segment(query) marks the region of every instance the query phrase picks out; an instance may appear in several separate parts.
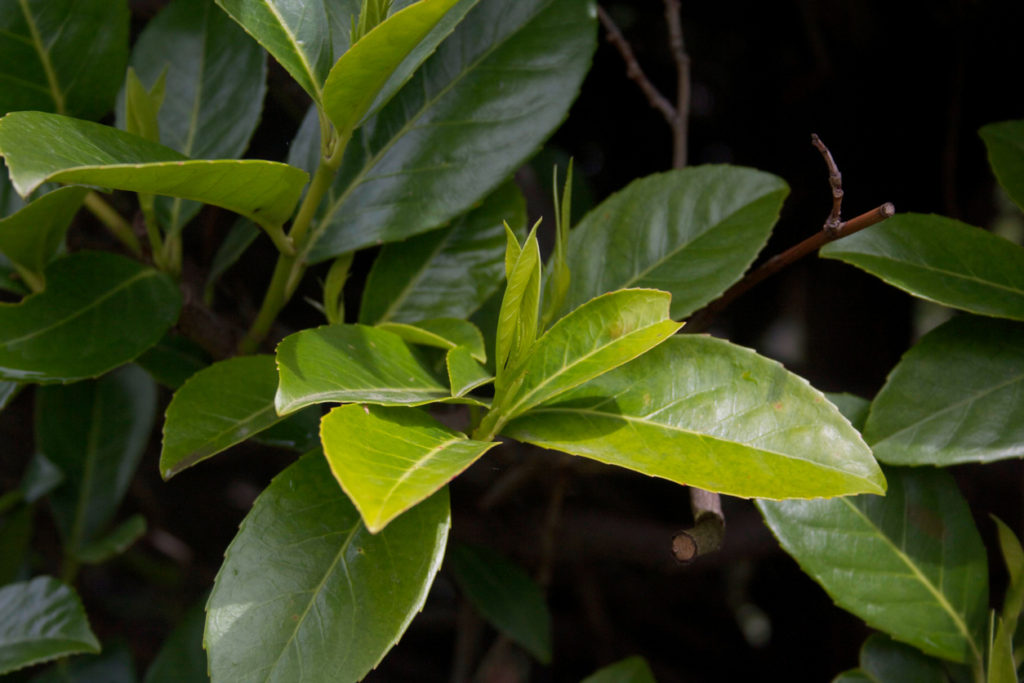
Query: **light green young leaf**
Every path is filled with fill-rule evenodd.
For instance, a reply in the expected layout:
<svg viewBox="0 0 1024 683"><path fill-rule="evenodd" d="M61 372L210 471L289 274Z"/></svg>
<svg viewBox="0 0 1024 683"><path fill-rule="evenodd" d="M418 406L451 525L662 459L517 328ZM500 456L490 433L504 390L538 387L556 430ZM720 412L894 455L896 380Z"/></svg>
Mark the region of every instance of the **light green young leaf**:
<svg viewBox="0 0 1024 683"><path fill-rule="evenodd" d="M0 304L0 377L13 380L36 382L72 381L98 376L132 360L157 342L176 320L180 305L180 294L174 282L164 274L121 256L98 252L77 252L52 263L46 271L47 289L16 304Z"/></svg>
<svg viewBox="0 0 1024 683"><path fill-rule="evenodd" d="M151 88L147 89L140 80L134 68L129 65L125 87L125 116L124 128L127 132L153 142L160 143L159 114L166 91L166 68L158 77Z"/></svg>
<svg viewBox="0 0 1024 683"><path fill-rule="evenodd" d="M744 497L824 497L866 492L883 494L886 483L869 449L839 412L801 378L786 371L780 364L715 338L683 335L672 337L636 359L532 409L507 425L500 433L516 439L586 457L699 488Z"/></svg>
<svg viewBox="0 0 1024 683"><path fill-rule="evenodd" d="M543 287L543 305L540 329L545 331L554 320L556 315L561 309L568 291L571 275L567 260L571 214L573 171L572 160L570 160L561 200L558 199L558 180L556 166L553 181L553 190L556 230L554 249L549 263L548 274Z"/></svg>
<svg viewBox="0 0 1024 683"><path fill-rule="evenodd" d="M0 674L5 674L30 665L81 652L99 653L100 644L90 628L85 612L77 595L72 588L51 577L41 576L27 582L15 583L0 588L0 614L6 615L0 622Z"/></svg>
<svg viewBox="0 0 1024 683"><path fill-rule="evenodd" d="M601 669L584 679L581 683L656 683L653 673L645 659L639 656L632 656Z"/></svg>
<svg viewBox="0 0 1024 683"><path fill-rule="evenodd" d="M87 119L98 119L110 110L122 79L128 55L129 33L129 9L126 0L20 0L16 2L3 2L0 12L0 76L5 86L0 90L0 114L18 110L36 110L54 112Z"/></svg>
<svg viewBox="0 0 1024 683"><path fill-rule="evenodd" d="M982 315L1024 320L1024 248L994 234L942 216L907 213L895 215L878 225L827 245L820 250L821 257L838 259L862 269L917 297Z"/></svg>
<svg viewBox="0 0 1024 683"><path fill-rule="evenodd" d="M401 90L375 116L358 129L347 149L339 176L324 205L321 221L312 235L308 259L315 262L371 245L394 241L434 229L462 214L505 181L563 120L585 74L595 45L596 17L590 0L490 0L477 4Z"/></svg>
<svg viewBox="0 0 1024 683"><path fill-rule="evenodd" d="M979 132L987 148L989 161L994 173L1000 184L1015 203L1024 210L1024 119L990 124L982 127Z"/></svg>
<svg viewBox="0 0 1024 683"><path fill-rule="evenodd" d="M454 318L439 319L419 321L413 324L389 322L378 324L377 328L393 332L410 344L424 345L449 350L459 346L465 347L478 362L483 363L487 360L482 333L472 322Z"/></svg>
<svg viewBox="0 0 1024 683"><path fill-rule="evenodd" d="M285 68L302 88L312 97L315 103L321 103L323 84L333 63L332 44L329 23L323 0L216 0L217 4L237 22Z"/></svg>
<svg viewBox="0 0 1024 683"><path fill-rule="evenodd" d="M1012 660L1012 639L1017 630L1018 619L1024 607L1024 551L1018 538L1008 526L996 517L991 517L996 524L1001 552L1010 578L1000 613L999 626L995 635L996 642L1001 649L1009 643L1010 662Z"/></svg>
<svg viewBox="0 0 1024 683"><path fill-rule="evenodd" d="M987 674L986 683L1018 683L1015 658L1013 652L1013 631L1002 617L996 617L994 634L989 646L987 665Z"/></svg>
<svg viewBox="0 0 1024 683"><path fill-rule="evenodd" d="M467 347L459 346L449 350L445 357L452 397L460 397L464 396L474 389L486 384L494 379L478 361L474 359L472 353Z"/></svg>
<svg viewBox="0 0 1024 683"><path fill-rule="evenodd" d="M321 440L333 475L360 513L370 533L378 533L400 515L441 489L497 443L476 441L443 426L426 413L415 408L360 405L352 404L335 408L322 419Z"/></svg>
<svg viewBox="0 0 1024 683"><path fill-rule="evenodd" d="M208 683L210 679L207 673L207 658L202 646L205 617L205 600L188 609L181 621L166 639L146 673L143 683Z"/></svg>
<svg viewBox="0 0 1024 683"><path fill-rule="evenodd" d="M285 164L258 160L193 161L169 148L107 126L40 112L14 112L0 119L0 153L5 157L12 183L24 197L46 181L93 185L137 192L175 196L223 207L247 217L269 230L280 227L290 217L308 177L305 172Z"/></svg>
<svg viewBox="0 0 1024 683"><path fill-rule="evenodd" d="M981 666L988 604L988 570L985 550L966 503L949 474L934 468L890 468L885 471L890 485L886 497L862 496L826 500L757 502L766 521L784 548L813 579L817 580L839 606L864 619L869 625L937 657Z"/></svg>
<svg viewBox="0 0 1024 683"><path fill-rule="evenodd" d="M483 201L482 205L461 216L450 226L384 246L375 261L364 288L359 320L366 325L389 321L406 322L438 318L469 318L498 288L504 279L503 263L506 241L502 222L507 220L519 234L525 231L525 201L514 182L507 182Z"/></svg>
<svg viewBox="0 0 1024 683"><path fill-rule="evenodd" d="M344 322L345 312L344 301L342 297L342 291L349 275L349 271L354 257L354 253L342 255L335 259L330 268L323 289L324 310L329 324L339 324Z"/></svg>
<svg viewBox="0 0 1024 683"><path fill-rule="evenodd" d="M495 363L497 370L497 386L503 388L507 371L514 369L530 348L537 337L541 275L541 260L536 233L539 221L531 231L508 274L508 279L499 314L496 339ZM511 252L514 235L508 230Z"/></svg>
<svg viewBox="0 0 1024 683"><path fill-rule="evenodd" d="M120 524L107 534L79 548L73 555L81 562L87 564L101 564L122 553L126 550L145 534L147 526L145 518L140 515L133 515Z"/></svg>
<svg viewBox="0 0 1024 683"><path fill-rule="evenodd" d="M860 668L872 683L949 683L942 662L925 655L919 650L894 640L884 635L876 633L871 635L862 646L860 653Z"/></svg>
<svg viewBox="0 0 1024 683"><path fill-rule="evenodd" d="M163 444L160 459L160 474L166 479L269 428L283 419L275 412L274 399L277 389L277 375L273 356L255 355L237 357L218 362L194 374L174 395L167 409L163 430Z"/></svg>
<svg viewBox="0 0 1024 683"><path fill-rule="evenodd" d="M506 221L503 225L506 239L504 264L505 262L505 276L506 280L511 278L513 271L522 251L522 246L515 232ZM535 224L534 230L537 228Z"/></svg>
<svg viewBox="0 0 1024 683"><path fill-rule="evenodd" d="M86 193L86 188L68 187L50 192L29 203L17 212L5 218L0 218L0 252L7 256L27 282L45 285L43 278L44 269L57 252L63 242L65 234Z"/></svg>
<svg viewBox="0 0 1024 683"><path fill-rule="evenodd" d="M551 616L542 589L521 568L487 548L460 544L453 547L449 555L452 570L463 592L481 614L502 633L520 645L541 663L549 664L552 656Z"/></svg>
<svg viewBox="0 0 1024 683"><path fill-rule="evenodd" d="M282 415L316 403L333 402L359 402L386 405L418 405L433 402L450 396L449 390L400 337L391 332L360 325L334 325L304 330L285 338L277 347L277 362L280 380L275 400L276 411Z"/></svg>
<svg viewBox="0 0 1024 683"><path fill-rule="evenodd" d="M712 300L741 277L766 242L788 192L787 184L776 176L746 168L723 166L700 166L648 176L634 182L593 209L569 235L568 260L573 275L564 309L568 311L600 294L624 288L646 287L664 290L673 294L671 316L680 320Z"/></svg>
<svg viewBox="0 0 1024 683"><path fill-rule="evenodd" d="M381 90L391 77L422 40L426 38L445 15L460 0L421 0L385 19L380 12L372 12L374 2L365 2L359 20L363 35L337 61L331 69L323 88L323 109L343 140L347 140L369 111Z"/></svg>
<svg viewBox="0 0 1024 683"><path fill-rule="evenodd" d="M557 322L535 345L523 362L505 380L516 389L505 393L500 390L495 401L496 408L507 418L513 418L643 354L673 335L683 325L668 318L671 298L668 293L655 290L632 289L619 291L600 296L588 302Z"/></svg>
<svg viewBox="0 0 1024 683"><path fill-rule="evenodd" d="M422 607L443 557L450 523L447 491L442 491L404 514L375 536L366 529L358 513L332 477L323 455L312 451L280 474L256 501L227 552L208 604L205 641L212 680L270 680L332 683L361 680L382 659Z"/></svg>
<svg viewBox="0 0 1024 683"><path fill-rule="evenodd" d="M933 330L904 355L873 402L863 434L879 460L889 463L911 465L930 464L942 466L965 462L989 462L1024 455L1024 323L965 316L960 316Z"/></svg>
<svg viewBox="0 0 1024 683"><path fill-rule="evenodd" d="M156 411L156 387L146 373L137 367L128 365L95 381L42 387L36 393L36 443L38 450L64 473L63 483L50 494L49 499L67 551L75 553L103 533L123 499L147 445Z"/></svg>

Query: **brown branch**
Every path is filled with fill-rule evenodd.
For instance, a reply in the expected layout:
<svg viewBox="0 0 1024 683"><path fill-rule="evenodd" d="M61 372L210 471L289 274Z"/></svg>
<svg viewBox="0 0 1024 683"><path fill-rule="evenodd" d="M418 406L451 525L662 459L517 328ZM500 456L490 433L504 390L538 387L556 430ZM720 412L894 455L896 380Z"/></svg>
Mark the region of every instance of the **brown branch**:
<svg viewBox="0 0 1024 683"><path fill-rule="evenodd" d="M629 43L624 37L621 31L608 14L602 7L598 6L598 16L607 33L607 41L618 50L626 64L626 75L637 84L647 98L652 107L658 110L670 125L674 127L677 117L676 109L670 102L651 82L643 71Z"/></svg>
<svg viewBox="0 0 1024 683"><path fill-rule="evenodd" d="M829 171L829 181L832 189L833 205L832 210L824 224L824 229L829 232L834 233L839 230L841 223L841 210L844 193L842 186L842 177L830 151L817 134L812 134L811 139L812 143L823 156Z"/></svg>
<svg viewBox="0 0 1024 683"><path fill-rule="evenodd" d="M671 51L676 65L677 77L677 95L674 118L670 123L673 133L673 168L682 168L686 166L687 160L688 122L690 110L690 94L691 90L690 59L686 52L682 29L680 0L664 0L666 20L668 25Z"/></svg>

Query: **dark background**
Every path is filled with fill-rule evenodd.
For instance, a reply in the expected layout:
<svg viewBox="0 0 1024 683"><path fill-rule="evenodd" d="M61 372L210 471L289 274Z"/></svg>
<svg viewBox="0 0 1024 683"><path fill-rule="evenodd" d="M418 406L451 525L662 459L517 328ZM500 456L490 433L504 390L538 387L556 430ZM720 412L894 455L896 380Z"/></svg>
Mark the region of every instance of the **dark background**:
<svg viewBox="0 0 1024 683"><path fill-rule="evenodd" d="M693 73L689 163L735 163L773 172L788 181L792 191L765 256L776 253L819 230L832 204L824 164L808 139L817 132L830 147L844 176L846 218L890 200L899 211L938 212L984 227L1020 228L1000 201L976 129L986 123L1024 116L1023 2L990 1L781 0L770 2L683 2L683 27ZM603 664L637 652L648 657L659 681L824 681L856 663L858 649L869 631L858 619L844 612L779 549L749 501L726 499L727 535L723 550L683 568L671 559L670 537L690 522L687 492L672 484L597 465L571 466L551 452L506 450L485 459L453 484L453 540L488 544L536 572L546 537L554 544L549 602L554 615L555 660L551 668L533 667L516 651L490 651L503 674L527 671L529 681L576 681ZM81 573L81 592L100 639L127 640L141 672L185 609L209 589L226 547L255 496L293 456L245 444L165 484L157 476L155 439L124 507L146 515L152 532L115 563ZM820 389L872 396L909 344L933 321L934 311L844 264L810 258L761 285L720 315L711 331L780 360ZM629 80L619 54L603 40L603 29L593 68L570 115L539 161L519 174L533 207L546 206L551 158L571 154L594 201L671 164L670 129ZM466 614L447 570L439 577L425 611L369 681L449 681L458 634L479 637L472 664L493 645L494 633ZM990 512L1021 530L1021 464L1016 461L954 469L989 547L994 545ZM649 76L672 100L675 77L659 0L603 3L621 27ZM306 105L279 68L274 68L268 106L252 155L280 159ZM10 444L31 444L29 393L0 415L0 434ZM258 296L272 253L256 248L249 271L235 269L231 276ZM55 559L52 532L44 518L36 538L44 563ZM319 324L299 297L286 314L294 325ZM195 249L212 251L223 228L208 225ZM556 526L544 524L555 489L565 492ZM3 488L16 482L22 466L4 456ZM991 555L994 596L1000 597L1004 579L997 555ZM139 26L163 3L134 2Z"/></svg>

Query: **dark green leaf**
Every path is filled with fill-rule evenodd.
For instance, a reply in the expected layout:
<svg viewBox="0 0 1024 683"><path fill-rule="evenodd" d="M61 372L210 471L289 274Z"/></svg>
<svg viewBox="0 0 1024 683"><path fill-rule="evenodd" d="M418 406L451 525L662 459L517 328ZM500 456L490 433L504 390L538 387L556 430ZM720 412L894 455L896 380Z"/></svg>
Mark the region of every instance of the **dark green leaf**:
<svg viewBox="0 0 1024 683"><path fill-rule="evenodd" d="M0 622L0 674L59 657L81 652L100 652L100 645L90 628L81 602L72 588L50 577L41 576L27 582L11 584L0 589L0 612L4 617Z"/></svg>
<svg viewBox="0 0 1024 683"><path fill-rule="evenodd" d="M120 504L148 443L156 406L156 387L146 373L137 367L129 365L96 381L79 382L71 385L41 387L36 394L36 443L38 450L64 472L64 482L49 495L56 521L69 552L76 552L104 531Z"/></svg>
<svg viewBox="0 0 1024 683"><path fill-rule="evenodd" d="M986 145L989 161L996 176L1002 186L1017 205L1024 210L1024 119L990 124L981 128L979 132Z"/></svg>
<svg viewBox="0 0 1024 683"><path fill-rule="evenodd" d="M967 506L950 475L940 469L886 469L889 485L886 497L866 496L828 500L757 502L767 522L785 550L795 558L805 572L821 584L838 605L864 619L870 625L933 656L981 665L988 600L988 573L986 553Z"/></svg>
<svg viewBox="0 0 1024 683"><path fill-rule="evenodd" d="M18 269L24 279L31 285L44 285L42 274L45 268L63 243L65 234L86 193L86 188L70 187L56 190L40 197L9 217L0 218L0 249Z"/></svg>
<svg viewBox="0 0 1024 683"><path fill-rule="evenodd" d="M216 0L217 4L223 9L266 49L293 77L298 83L318 104L321 100L323 84L333 63L331 32L323 0Z"/></svg>
<svg viewBox="0 0 1024 683"><path fill-rule="evenodd" d="M175 321L180 307L180 296L177 286L164 274L123 257L102 252L79 252L54 261L46 271L47 289L16 304L0 304L0 378L37 382L69 381L98 376L132 360L158 341Z"/></svg>
<svg viewBox="0 0 1024 683"><path fill-rule="evenodd" d="M379 534L369 534L358 514L331 475L323 455L313 451L278 475L256 502L229 549L209 601L205 642L213 680L271 680L333 683L359 680L382 659L421 608L443 557L450 521L447 492L442 491L398 518Z"/></svg>
<svg viewBox="0 0 1024 683"><path fill-rule="evenodd" d="M787 184L775 176L750 169L725 166L703 166L657 174L637 180L590 212L570 234L568 256L572 277L564 310L570 310L599 294L624 288L645 287L667 290L673 294L671 315L682 319L712 300L743 275L767 240L788 191Z"/></svg>
<svg viewBox="0 0 1024 683"><path fill-rule="evenodd" d="M962 316L953 319L928 334L901 359L874 401L864 431L864 437L880 460L894 464L933 464L943 466L961 462L989 462L1024 455L1024 323Z"/></svg>
<svg viewBox="0 0 1024 683"><path fill-rule="evenodd" d="M880 469L856 431L819 392L775 362L718 339L678 334L631 362L570 391L510 422L501 433L516 439L625 467L642 473L709 490L746 497L823 497L865 492L883 493L886 485Z"/></svg>
<svg viewBox="0 0 1024 683"><path fill-rule="evenodd" d="M856 266L917 297L978 314L1024 320L1024 248L994 234L942 216L917 214L899 214L878 225L827 245L820 252L822 257L838 259Z"/></svg>
<svg viewBox="0 0 1024 683"><path fill-rule="evenodd" d="M87 564L100 564L125 551L146 533L146 520L140 515L133 515L118 526L108 534L80 548L75 554L76 558L80 561Z"/></svg>
<svg viewBox="0 0 1024 683"><path fill-rule="evenodd" d="M481 614L501 632L520 645L542 663L550 663L552 654L551 629L551 616L547 607L543 591L521 568L487 548L460 544L453 547L449 555L452 569L463 592Z"/></svg>
<svg viewBox="0 0 1024 683"><path fill-rule="evenodd" d="M582 683L655 683L655 679L646 660L639 656L632 656L601 669L584 679Z"/></svg>
<svg viewBox="0 0 1024 683"><path fill-rule="evenodd" d="M15 582L29 569L27 564L33 527L33 520L34 508L29 505L20 505L11 512L0 516L0 547L3 551L0 555L0 586Z"/></svg>
<svg viewBox="0 0 1024 683"><path fill-rule="evenodd" d="M388 322L378 324L377 328L393 332L410 344L429 346L449 350L459 346L467 348L475 359L482 363L486 362L486 354L483 337L479 329L469 321L455 318L436 319L419 321L413 324Z"/></svg>
<svg viewBox="0 0 1024 683"><path fill-rule="evenodd" d="M90 655L75 657L65 665L59 664L52 666L42 674L31 679L30 683L136 683L136 678L131 653L123 643L105 644L102 654L94 656Z"/></svg>
<svg viewBox="0 0 1024 683"><path fill-rule="evenodd" d="M213 299L214 287L217 281L229 268L237 262L260 233L257 227L250 221L240 217L234 224L215 254L211 264L204 292L204 298L209 305Z"/></svg>
<svg viewBox="0 0 1024 683"><path fill-rule="evenodd" d="M210 680L207 674L207 658L203 646L203 634L205 619L205 601L191 607L165 641L146 673L143 683L206 683Z"/></svg>
<svg viewBox="0 0 1024 683"><path fill-rule="evenodd" d="M291 414L276 424L256 435L253 440L261 444L286 449L300 453L304 453L318 446L320 442L319 433L320 421L322 417L322 409L318 406L312 406Z"/></svg>
<svg viewBox="0 0 1024 683"><path fill-rule="evenodd" d="M129 21L128 3L123 0L21 0L0 4L0 80L5 84L0 90L0 114L18 110L41 110L97 120L111 109L122 78L128 55Z"/></svg>
<svg viewBox="0 0 1024 683"><path fill-rule="evenodd" d="M45 181L84 184L145 193L174 196L220 206L240 214L267 228L279 227L290 217L308 177L305 172L284 164L258 160L237 160L193 161L171 149L107 126L40 112L14 112L0 119L0 152L5 158L15 187L24 197Z"/></svg>
<svg viewBox="0 0 1024 683"><path fill-rule="evenodd" d="M167 409L163 432L163 444L160 460L160 473L167 480L185 469L241 442L281 421L274 408L274 399L278 384L274 358L268 355L236 357L216 363L194 374L174 395Z"/></svg>
<svg viewBox="0 0 1024 683"><path fill-rule="evenodd" d="M417 405L431 402L450 396L449 391L401 338L391 332L359 325L334 325L301 331L286 338L277 346L277 361L280 379L275 402L278 413L285 414L315 403L334 402L361 402L388 405Z"/></svg>
<svg viewBox="0 0 1024 683"><path fill-rule="evenodd" d="M134 362L148 372L158 383L172 390L176 390L193 375L209 365L210 357L198 344L185 337L174 334L168 334L134 361Z"/></svg>
<svg viewBox="0 0 1024 683"><path fill-rule="evenodd" d="M457 397L463 396L476 388L493 380L492 376L474 359L470 350L465 347L460 346L450 350L446 355L446 364L452 396Z"/></svg>
<svg viewBox="0 0 1024 683"><path fill-rule="evenodd" d="M386 245L377 257L364 289L359 318L365 325L388 321L409 322L434 318L467 318L499 287L504 275L503 264L506 243L503 222L507 221L515 231L522 231L526 220L524 199L514 183L508 182L500 187L479 206L456 220L451 226L411 237L404 241Z"/></svg>
<svg viewBox="0 0 1024 683"><path fill-rule="evenodd" d="M946 683L948 679L940 662L925 655L913 647L897 642L882 634L873 634L865 642L860 651L860 669L875 683Z"/></svg>
<svg viewBox="0 0 1024 683"><path fill-rule="evenodd" d="M41 453L37 451L32 457L21 482L20 488L27 503L33 503L54 490L64 479L64 474L61 469Z"/></svg>
<svg viewBox="0 0 1024 683"><path fill-rule="evenodd" d="M878 683L866 673L859 669L853 669L841 673L832 680L832 683Z"/></svg>
<svg viewBox="0 0 1024 683"><path fill-rule="evenodd" d="M563 119L587 70L595 44L596 19L589 0L490 0L477 4L403 89L355 134L311 245L310 260L319 261L373 244L398 240L438 227L468 209L510 176Z"/></svg>
<svg viewBox="0 0 1024 683"><path fill-rule="evenodd" d="M425 412L408 407L367 406L352 404L335 408L322 419L321 436L326 457L334 476L361 514L365 524L371 533L377 533L403 513L435 493L498 443L473 441L463 434L444 427Z"/></svg>
<svg viewBox="0 0 1024 683"><path fill-rule="evenodd" d="M842 414L851 424L857 431L862 431L870 409L871 402L866 399L852 394L844 393L833 393L829 392L824 394L828 400L839 409Z"/></svg>

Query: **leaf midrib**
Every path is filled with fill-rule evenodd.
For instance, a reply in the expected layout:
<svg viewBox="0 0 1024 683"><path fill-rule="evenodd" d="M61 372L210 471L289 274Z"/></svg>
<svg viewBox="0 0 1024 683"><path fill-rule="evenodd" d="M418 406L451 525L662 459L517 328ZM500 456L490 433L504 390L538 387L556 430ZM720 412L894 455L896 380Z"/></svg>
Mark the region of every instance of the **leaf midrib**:
<svg viewBox="0 0 1024 683"><path fill-rule="evenodd" d="M444 452L448 447L460 442L469 440L462 437L456 436L450 438L433 448L415 461L413 465L405 470L401 476L396 479L391 487L380 499L380 503L378 513L375 518L375 523L379 525L385 507L389 504L396 490L416 472L422 469L425 465Z"/></svg>
<svg viewBox="0 0 1024 683"><path fill-rule="evenodd" d="M264 3L275 18L287 38L305 71L310 82L315 91L314 98L318 104L322 99L322 92L321 85L313 71L311 65L307 59L307 55L299 47L300 43L277 10L276 5L272 2L264 0Z"/></svg>
<svg viewBox="0 0 1024 683"><path fill-rule="evenodd" d="M39 30L25 0L18 0L22 13L30 32L32 40L47 79L50 94L54 102L57 114L67 115L65 98L51 60L49 51L45 49Z"/></svg>
<svg viewBox="0 0 1024 683"><path fill-rule="evenodd" d="M980 286L1006 291L1019 297L1024 297L1024 289L1020 289L1010 285L1001 284L992 280L986 280L959 272L899 259L872 252L842 251L838 250L829 256L837 259L841 256L863 256L894 264L906 266L908 268L926 272L930 272L974 283Z"/></svg>

